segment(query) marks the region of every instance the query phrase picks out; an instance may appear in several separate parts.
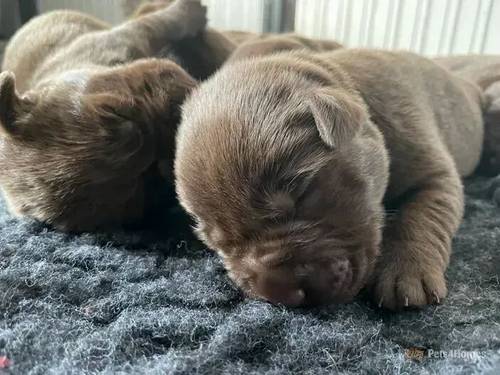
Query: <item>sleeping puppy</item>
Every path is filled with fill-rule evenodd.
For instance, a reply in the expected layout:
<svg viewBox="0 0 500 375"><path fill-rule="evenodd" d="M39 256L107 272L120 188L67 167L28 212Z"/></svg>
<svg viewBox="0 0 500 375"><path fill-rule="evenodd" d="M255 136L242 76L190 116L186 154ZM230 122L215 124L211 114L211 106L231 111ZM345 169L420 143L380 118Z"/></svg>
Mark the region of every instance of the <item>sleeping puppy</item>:
<svg viewBox="0 0 500 375"><path fill-rule="evenodd" d="M433 60L447 68L455 74L478 85L484 93L487 102L484 112L485 132L482 158L478 170L479 173L491 176L497 175L500 170L500 56L496 55L465 55L459 56L441 57Z"/></svg>
<svg viewBox="0 0 500 375"><path fill-rule="evenodd" d="M452 238L461 221L463 209L463 190L460 176L468 176L478 164L483 138L480 91L476 86L453 75L431 61L413 54L367 50L340 50L326 53L291 52L229 63L192 93L183 106L182 121L178 131L175 167L176 188L180 202L196 221L198 236L221 256L230 276L248 295L291 306L350 301L363 287L370 287L373 298L380 306L391 309L439 303L447 293L444 274L449 260Z"/></svg>
<svg viewBox="0 0 500 375"><path fill-rule="evenodd" d="M7 46L0 82L0 187L13 214L37 219L62 230L79 231L102 229L139 220L155 202L149 188L163 181L158 171L157 163L173 163L174 134L180 115L180 105L196 82L181 68L169 60L149 59L168 44L196 34L206 26L205 9L196 0L178 0L169 7L111 28L92 17L71 11L58 11L39 16L20 29Z"/></svg>

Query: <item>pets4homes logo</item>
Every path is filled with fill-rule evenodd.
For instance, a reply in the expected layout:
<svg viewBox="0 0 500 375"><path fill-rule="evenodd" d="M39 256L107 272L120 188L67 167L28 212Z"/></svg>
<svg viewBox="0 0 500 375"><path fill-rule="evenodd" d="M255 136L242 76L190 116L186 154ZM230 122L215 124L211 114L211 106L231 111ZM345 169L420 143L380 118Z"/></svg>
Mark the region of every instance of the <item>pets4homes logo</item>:
<svg viewBox="0 0 500 375"><path fill-rule="evenodd" d="M426 348L418 347L412 347L405 349L404 354L405 358L410 360L414 360L421 361L425 359L445 359L447 358L460 359L472 361L476 361L480 359L484 354L480 351L474 351L457 349L453 350L438 350Z"/></svg>

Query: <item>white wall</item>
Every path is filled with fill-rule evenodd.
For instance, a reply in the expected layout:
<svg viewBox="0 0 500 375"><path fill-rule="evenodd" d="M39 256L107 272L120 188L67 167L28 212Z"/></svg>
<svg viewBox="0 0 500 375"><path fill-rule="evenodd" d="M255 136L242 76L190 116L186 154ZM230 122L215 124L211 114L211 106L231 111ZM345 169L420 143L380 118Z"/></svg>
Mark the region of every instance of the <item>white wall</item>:
<svg viewBox="0 0 500 375"><path fill-rule="evenodd" d="M263 24L263 13L265 0L201 0L208 8L208 16L210 25L221 29L242 30L261 32ZM140 0L135 1L119 0L38 0L40 10L43 12L58 9L75 9L89 13L111 23L117 23L124 19L124 5L130 7L135 3L140 3Z"/></svg>
<svg viewBox="0 0 500 375"><path fill-rule="evenodd" d="M311 36L336 39L349 46L363 46L410 50L429 55L438 55L454 53L500 53L500 0L297 0L296 31Z"/></svg>
<svg viewBox="0 0 500 375"><path fill-rule="evenodd" d="M439 55L453 53L500 53L500 0L297 0L296 31L310 36L335 39L349 46L361 46L397 49L407 49L429 55ZM264 24L264 8L275 0L201 0L209 7L208 15L211 26L222 29L236 29L260 32ZM39 0L41 10L45 11L58 8L80 9L113 23L118 22L124 18L123 4L129 0Z"/></svg>
<svg viewBox="0 0 500 375"><path fill-rule="evenodd" d="M57 9L70 9L79 10L93 15L101 19L111 23L117 23L124 19L123 6L125 0L38 0L39 8L41 12L51 11Z"/></svg>
<svg viewBox="0 0 500 375"><path fill-rule="evenodd" d="M210 25L217 28L227 30L243 30L248 31L261 32L264 23L263 20L264 8L265 0L201 0L208 8L208 17Z"/></svg>

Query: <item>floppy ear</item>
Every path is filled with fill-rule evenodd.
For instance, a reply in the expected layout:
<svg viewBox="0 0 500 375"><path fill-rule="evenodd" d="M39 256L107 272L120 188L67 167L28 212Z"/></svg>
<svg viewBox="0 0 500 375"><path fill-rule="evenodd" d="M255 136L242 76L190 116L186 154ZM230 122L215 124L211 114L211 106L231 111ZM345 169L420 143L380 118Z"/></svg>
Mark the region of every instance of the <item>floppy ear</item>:
<svg viewBox="0 0 500 375"><path fill-rule="evenodd" d="M0 73L0 132L11 133L15 131L15 123L18 118L20 113L27 110L27 107L32 103L28 100L19 96L16 90L15 77L13 73L8 71Z"/></svg>
<svg viewBox="0 0 500 375"><path fill-rule="evenodd" d="M133 104L127 99L112 93L97 93L84 95L85 107L85 113L89 120L98 126L88 129L92 132L85 137L95 145L99 145L98 155L103 164L105 171L109 172L110 165L114 168L125 168L132 175L142 173L154 160L156 149L153 129L140 121L136 122ZM94 152L96 148L92 147L88 149ZM94 169L99 172L98 166Z"/></svg>
<svg viewBox="0 0 500 375"><path fill-rule="evenodd" d="M15 77L13 73L9 72L2 72L0 75L0 125L3 131L10 132L16 119L17 115L16 110L18 106L21 99L18 97L15 86Z"/></svg>
<svg viewBox="0 0 500 375"><path fill-rule="evenodd" d="M356 98L341 90L326 88L321 88L314 92L309 102L310 109L313 115L317 129L321 138L325 144L332 148L336 148L350 141L361 128L362 124L368 120L368 113L364 105L357 100Z"/></svg>

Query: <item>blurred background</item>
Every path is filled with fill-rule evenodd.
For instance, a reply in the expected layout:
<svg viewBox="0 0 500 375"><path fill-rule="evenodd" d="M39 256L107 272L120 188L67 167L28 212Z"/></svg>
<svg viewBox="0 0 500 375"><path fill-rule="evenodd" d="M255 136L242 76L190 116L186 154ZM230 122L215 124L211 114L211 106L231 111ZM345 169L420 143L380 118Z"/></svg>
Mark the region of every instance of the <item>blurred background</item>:
<svg viewBox="0 0 500 375"><path fill-rule="evenodd" d="M243 30L259 32L275 32L294 31L305 35L337 40L348 46L362 46L410 50L432 56L465 53L493 53L500 54L500 0L203 0L209 10L210 25L220 29ZM34 14L62 8L80 10L97 16L111 23L117 23L126 18L142 0L0 0L0 37L6 38L24 21Z"/></svg>

